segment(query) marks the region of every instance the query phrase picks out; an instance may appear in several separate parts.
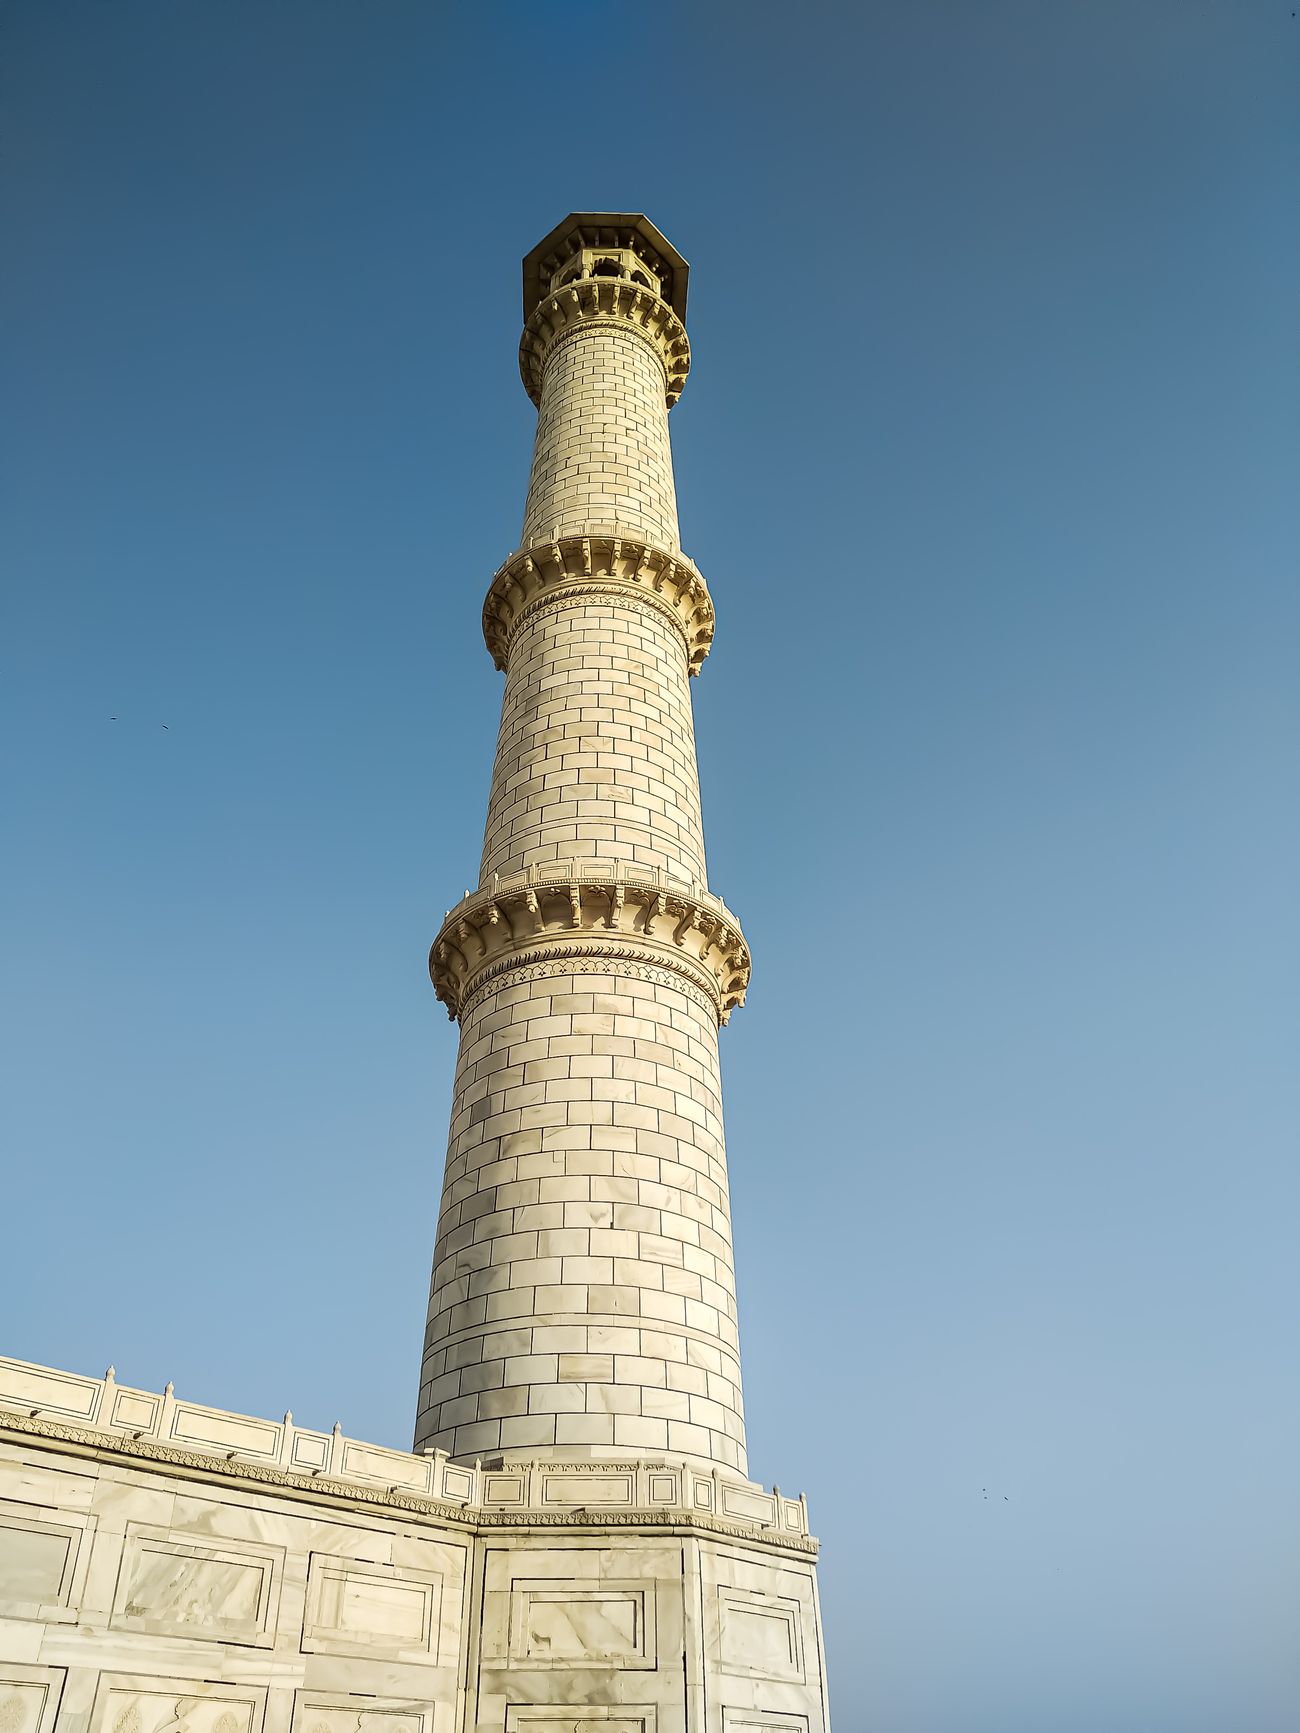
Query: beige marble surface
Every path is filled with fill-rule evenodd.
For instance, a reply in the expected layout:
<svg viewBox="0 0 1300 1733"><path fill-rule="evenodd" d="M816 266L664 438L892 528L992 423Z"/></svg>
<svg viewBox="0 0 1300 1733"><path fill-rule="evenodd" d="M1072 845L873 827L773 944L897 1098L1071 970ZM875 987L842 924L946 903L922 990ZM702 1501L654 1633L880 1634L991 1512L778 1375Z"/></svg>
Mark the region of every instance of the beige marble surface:
<svg viewBox="0 0 1300 1733"><path fill-rule="evenodd" d="M690 1473L685 1466L531 1464L506 1476L529 1501L557 1490L564 1504L457 1505L156 1444L71 1422L0 1412L0 1727L7 1733L431 1733L571 1733L575 1724L602 1733L628 1726L653 1733L826 1732L814 1546L804 1534L672 1504L641 1508L633 1501L653 1487L678 1499ZM574 1503L583 1489L617 1489L617 1498Z"/></svg>
<svg viewBox="0 0 1300 1733"><path fill-rule="evenodd" d="M714 632L706 584L681 553L668 418L690 363L684 326L686 263L644 218L591 212L561 225L528 256L523 375L539 411L520 547L489 586L484 632L506 677L476 899L449 913L435 940L430 971L460 1024L460 1047L436 1237L415 1439L460 1459L541 1454L578 1460L660 1452L702 1468L747 1474L737 1308L718 1048L719 1024L744 997L749 950L708 889L690 681ZM602 863L673 887L645 898L584 882L583 865ZM514 900L495 893L520 875L537 875ZM567 862L572 880L551 882Z"/></svg>

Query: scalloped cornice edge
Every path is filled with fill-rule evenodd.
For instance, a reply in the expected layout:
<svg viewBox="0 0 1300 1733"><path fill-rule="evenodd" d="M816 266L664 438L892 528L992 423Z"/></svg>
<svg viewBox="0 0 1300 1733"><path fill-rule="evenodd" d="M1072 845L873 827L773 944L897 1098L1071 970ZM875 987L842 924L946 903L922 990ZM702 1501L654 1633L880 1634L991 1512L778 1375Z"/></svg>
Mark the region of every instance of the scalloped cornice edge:
<svg viewBox="0 0 1300 1733"><path fill-rule="evenodd" d="M495 574L483 606L483 635L497 669L506 670L511 637L521 620L549 601L592 595L630 594L657 608L676 625L684 640L690 675L697 674L710 649L714 633L715 610L703 576L688 557L635 538L606 534L565 534L547 541L536 541L514 553Z"/></svg>
<svg viewBox="0 0 1300 1733"><path fill-rule="evenodd" d="M659 967L680 974L707 994L723 1024L744 1000L751 973L750 952L735 918L720 899L698 886L680 884L659 873L617 862L575 860L534 868L471 893L448 913L430 951L429 969L435 990L454 1021L479 983L493 976L542 961L587 960L598 973L603 958L612 964Z"/></svg>
<svg viewBox="0 0 1300 1733"><path fill-rule="evenodd" d="M690 345L683 322L668 304L652 292L613 278L582 278L545 297L528 317L521 339L519 357L521 376L530 399L540 407L542 374L553 347L566 333L596 320L614 322L636 331L653 346L664 369L666 402L670 409L680 397L690 366Z"/></svg>

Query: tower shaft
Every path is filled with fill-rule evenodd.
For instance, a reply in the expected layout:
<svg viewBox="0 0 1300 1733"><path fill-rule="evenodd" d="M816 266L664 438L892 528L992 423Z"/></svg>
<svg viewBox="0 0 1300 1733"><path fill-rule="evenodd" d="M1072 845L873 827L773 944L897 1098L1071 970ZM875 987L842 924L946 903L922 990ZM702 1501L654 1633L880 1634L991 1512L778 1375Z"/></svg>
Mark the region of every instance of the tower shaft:
<svg viewBox="0 0 1300 1733"><path fill-rule="evenodd" d="M654 1453L746 1473L718 1040L719 1024L743 997L750 959L734 916L708 891L689 685L711 642L714 614L702 576L680 552L667 416L686 376L685 263L643 218L569 218L527 261L521 372L540 413L521 546L494 577L484 608L485 638L506 682L478 888L449 914L432 949L431 974L462 1029L415 1440L458 1456L641 1457Z"/></svg>
<svg viewBox="0 0 1300 1733"><path fill-rule="evenodd" d="M643 551L662 568L678 550L678 527L668 431L665 369L654 338L628 317L598 314L575 319L544 352L536 442L524 524L524 548L545 573L551 547L563 549L566 578L593 578L590 584L567 583L548 597L544 583L509 637L505 695L482 860L482 881L562 859L622 860L660 869L674 879L702 885L705 878L702 821L682 619L672 607L654 605L663 592L607 573L616 540L621 565ZM603 281L603 300L614 302L613 286ZM571 544L598 537L595 549ZM593 284L591 306L602 304Z"/></svg>

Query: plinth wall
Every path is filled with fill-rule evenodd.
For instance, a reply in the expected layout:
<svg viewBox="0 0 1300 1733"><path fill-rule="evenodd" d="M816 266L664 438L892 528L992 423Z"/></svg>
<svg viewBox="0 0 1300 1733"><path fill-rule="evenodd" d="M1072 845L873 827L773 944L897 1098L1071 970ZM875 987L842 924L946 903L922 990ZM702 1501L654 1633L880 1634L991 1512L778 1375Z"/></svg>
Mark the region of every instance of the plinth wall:
<svg viewBox="0 0 1300 1733"><path fill-rule="evenodd" d="M0 1361L0 1724L6 1733L575 1733L827 1733L814 1562L802 1502L660 1460L597 1467L544 1461L472 1469L296 1428L10 1361Z"/></svg>

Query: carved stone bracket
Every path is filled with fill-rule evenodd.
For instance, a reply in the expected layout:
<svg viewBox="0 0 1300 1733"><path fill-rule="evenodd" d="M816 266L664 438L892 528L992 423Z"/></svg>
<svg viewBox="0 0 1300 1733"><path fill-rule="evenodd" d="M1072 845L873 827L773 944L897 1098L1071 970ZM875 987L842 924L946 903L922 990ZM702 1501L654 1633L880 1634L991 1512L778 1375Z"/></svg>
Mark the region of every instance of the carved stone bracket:
<svg viewBox="0 0 1300 1733"><path fill-rule="evenodd" d="M562 535L550 542L535 542L513 554L493 577L483 608L483 627L486 644L497 668L505 671L512 634L523 618L554 599L630 595L657 608L678 628L684 640L690 675L697 674L713 643L715 610L702 575L689 558L645 542L611 535Z"/></svg>
<svg viewBox="0 0 1300 1733"><path fill-rule="evenodd" d="M532 401L540 406L542 372L552 348L565 333L596 319L632 328L652 344L664 368L666 401L670 409L680 397L690 366L690 344L682 321L669 305L651 291L619 279L593 278L578 280L545 297L531 313L524 328L519 351L521 378Z"/></svg>
<svg viewBox="0 0 1300 1733"><path fill-rule="evenodd" d="M437 994L455 1020L473 989L487 978L544 961L580 960L599 973L603 959L619 966L630 961L670 970L706 993L722 1024L744 999L751 971L750 953L735 918L720 899L698 886L679 884L660 872L618 863L577 860L537 867L479 889L449 911L431 949L429 969Z"/></svg>

